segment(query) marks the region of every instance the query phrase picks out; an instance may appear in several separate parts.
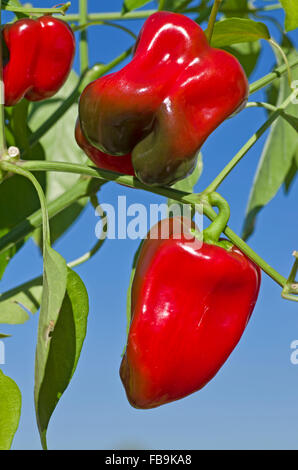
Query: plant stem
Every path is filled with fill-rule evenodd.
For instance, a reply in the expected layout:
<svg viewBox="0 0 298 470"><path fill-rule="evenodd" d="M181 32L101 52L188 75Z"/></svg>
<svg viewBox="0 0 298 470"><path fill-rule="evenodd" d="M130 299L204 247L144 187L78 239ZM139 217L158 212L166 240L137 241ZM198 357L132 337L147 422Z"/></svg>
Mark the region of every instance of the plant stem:
<svg viewBox="0 0 298 470"><path fill-rule="evenodd" d="M224 229L227 225L230 217L230 209L229 205L225 199L217 193L214 192L209 195L208 200L208 205L212 207L218 207L219 211L215 220L205 229L203 231L204 240L208 242L209 240L214 243L214 242L218 242L220 236Z"/></svg>
<svg viewBox="0 0 298 470"><path fill-rule="evenodd" d="M279 4L272 4L274 5L269 5L257 8L241 8L237 9L227 8L226 9L224 5L222 6L224 7L220 8L220 12L232 14L236 16L245 13L249 14L250 13L252 14L260 12L282 9L282 6ZM185 10L184 13L194 13L198 12L196 7L192 7Z"/></svg>
<svg viewBox="0 0 298 470"><path fill-rule="evenodd" d="M134 38L135 41L137 38L136 34L132 31L129 29L123 26L112 22L106 21L101 20L101 21L88 22L88 23L77 25L79 26L74 26L72 29L74 32L79 31L86 28L90 26L99 25L104 25L113 27L121 30L127 33Z"/></svg>
<svg viewBox="0 0 298 470"><path fill-rule="evenodd" d="M64 193L56 199L48 203L48 212L49 218L52 218L71 205L80 199L89 196L98 190L98 184L94 185L89 178L85 178L79 180L72 188ZM12 230L2 237L0 239L0 253L12 248L18 241L22 240L36 229L40 227L42 223L42 215L41 210L38 210L15 226Z"/></svg>
<svg viewBox="0 0 298 470"><path fill-rule="evenodd" d="M159 2L158 11L162 11L164 8L165 4L165 0L159 0Z"/></svg>
<svg viewBox="0 0 298 470"><path fill-rule="evenodd" d="M50 244L50 236L49 219L47 205L44 193L42 188L40 184L33 174L29 171L21 167L9 162L5 162L5 171L11 172L25 177L31 181L37 192L39 199L41 207L42 222L43 228L43 237L44 243Z"/></svg>
<svg viewBox="0 0 298 470"><path fill-rule="evenodd" d="M96 242L96 243L91 249L83 255L76 259L68 263L67 264L67 265L69 268L73 268L78 266L84 263L89 260L99 251L105 240L106 239L101 239Z"/></svg>
<svg viewBox="0 0 298 470"><path fill-rule="evenodd" d="M88 14L88 22L98 21L103 20L116 20L114 21L121 20L119 21L125 20L144 19L157 12L156 8L151 10L145 10L129 12L123 15L121 12L115 12L93 13ZM79 22L80 18L78 14L68 14L63 17L63 20L70 22Z"/></svg>
<svg viewBox="0 0 298 470"><path fill-rule="evenodd" d="M227 226L224 231L224 233L233 243L235 245L253 261L270 277L278 284L282 287L284 287L287 281L286 278L281 275L256 253L237 235ZM217 214L212 207L204 206L204 213L209 219L213 220L216 218Z"/></svg>
<svg viewBox="0 0 298 470"><path fill-rule="evenodd" d="M283 64L268 74L252 83L249 88L249 93L251 94L261 89L269 84L277 78L286 73L288 69L286 64ZM291 68L295 68L298 64L298 55L297 58L296 58L290 62L289 67Z"/></svg>
<svg viewBox="0 0 298 470"><path fill-rule="evenodd" d="M292 78L291 69L286 55L282 48L276 41L271 38L271 39L268 40L269 44L278 51L282 58L285 65L286 65L287 69L288 79L289 86L291 89Z"/></svg>
<svg viewBox="0 0 298 470"><path fill-rule="evenodd" d="M87 30L83 29L80 33L80 68L81 74L85 72L88 68L89 67L88 48ZM79 22L80 26L85 24L88 23L88 11L87 0L79 0L80 18Z"/></svg>
<svg viewBox="0 0 298 470"><path fill-rule="evenodd" d="M240 161L270 126L282 113L285 108L290 104L293 97L295 93L291 93L283 103L272 113L268 119L258 130L245 144L239 151L232 159L217 176L208 186L204 191L204 193L211 193L217 190L219 186L229 174L232 170Z"/></svg>
<svg viewBox="0 0 298 470"><path fill-rule="evenodd" d="M296 282L295 281L298 270L298 252L294 251L293 256L296 258L288 279L283 289L282 293L282 297L289 300L298 301L298 297L297 296L298 292L297 288L298 286Z"/></svg>
<svg viewBox="0 0 298 470"><path fill-rule="evenodd" d="M28 14L46 14L50 13L55 14L60 14L65 15L65 10L66 12L70 5L70 2L68 2L59 8L46 8L22 7L7 5L5 5L1 8L4 10L19 13L17 12Z"/></svg>
<svg viewBox="0 0 298 470"><path fill-rule="evenodd" d="M206 28L205 34L210 44L211 40L216 19L221 3L222 0L214 0L214 1L210 16L208 23L207 30Z"/></svg>
<svg viewBox="0 0 298 470"><path fill-rule="evenodd" d="M92 168L83 165L59 162L31 161L19 161L15 165L31 171L48 171L67 172L87 175L102 181L113 181L119 184L143 190L169 198L185 204L190 204L194 206L206 200L206 194L193 194L181 191L168 187L158 187L146 186L134 177L127 175L121 175L114 172ZM287 280L276 271L258 255L238 236L228 227L223 231L229 239L251 259L257 264L274 280L283 287ZM16 237L14 228L13 230L0 239L0 253L21 239ZM204 203L203 206L205 215L212 221L217 218L217 214L210 205ZM6 170L7 166L7 162L0 162L0 168ZM59 212L64 208L60 206Z"/></svg>
<svg viewBox="0 0 298 470"><path fill-rule="evenodd" d="M265 102L254 102L252 101L247 103L246 108L259 107L261 107L268 110L272 112L276 111L278 108L275 106Z"/></svg>

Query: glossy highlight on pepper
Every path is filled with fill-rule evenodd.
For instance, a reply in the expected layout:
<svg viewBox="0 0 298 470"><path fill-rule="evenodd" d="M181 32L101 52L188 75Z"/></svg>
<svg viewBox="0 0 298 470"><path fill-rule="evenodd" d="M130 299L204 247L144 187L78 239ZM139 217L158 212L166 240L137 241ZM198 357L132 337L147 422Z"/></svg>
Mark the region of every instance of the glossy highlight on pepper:
<svg viewBox="0 0 298 470"><path fill-rule="evenodd" d="M245 104L248 94L248 82L242 67L236 58L225 51L210 47L203 31L198 24L184 15L167 12L157 12L149 17L144 24L136 44L133 59L119 71L100 78L87 86L81 96L79 104L79 118L83 134L92 146L105 153L116 156L131 154L133 167L137 177L146 184L172 184L188 175L194 169L198 151L206 139L216 127Z"/></svg>
<svg viewBox="0 0 298 470"><path fill-rule="evenodd" d="M75 51L75 39L71 28L63 21L48 15L35 19L25 18L4 26L2 34L4 54L4 63L3 76L5 95L5 106L14 106L24 97L30 101L37 101L49 98L59 90L66 80L72 67Z"/></svg>
<svg viewBox="0 0 298 470"><path fill-rule="evenodd" d="M201 389L212 379L225 362L241 338L253 311L258 295L262 271L250 259L231 243L227 250L226 242L214 244L204 242L198 249L190 238L177 230L177 218L168 238L150 238L150 233L144 242L139 255L132 287L131 302L131 320L126 351L121 364L120 374L129 402L133 407L145 409L152 408L180 399ZM152 229L161 231L163 225L169 221L165 219ZM179 217L178 224L186 224L183 219Z"/></svg>

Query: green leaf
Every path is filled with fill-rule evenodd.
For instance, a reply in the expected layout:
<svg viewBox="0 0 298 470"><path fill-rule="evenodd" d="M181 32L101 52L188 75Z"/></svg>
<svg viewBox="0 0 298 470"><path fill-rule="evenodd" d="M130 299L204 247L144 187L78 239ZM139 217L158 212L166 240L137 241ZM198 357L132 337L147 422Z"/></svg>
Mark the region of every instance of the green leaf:
<svg viewBox="0 0 298 470"><path fill-rule="evenodd" d="M267 26L260 22L256 22L250 19L238 18L229 18L215 23L214 29L211 41L211 47L220 48L244 42L249 42L256 41L260 39L270 39L270 35Z"/></svg>
<svg viewBox="0 0 298 470"><path fill-rule="evenodd" d="M292 163L290 168L287 174L285 179L284 184L285 193L288 194L291 188L298 171L298 167L296 159L298 154L298 148L297 146L296 156L295 154L293 160L292 158Z"/></svg>
<svg viewBox="0 0 298 470"><path fill-rule="evenodd" d="M46 437L48 425L52 414L63 393L66 389L73 375L77 365L86 333L88 312L88 295L84 284L75 272L67 268L67 280L66 291L63 296L61 287L54 305L48 310L47 320L42 319L39 328L36 362L35 402L38 426L43 447L47 448ZM45 317L44 310L40 315ZM55 293L52 286L51 293ZM64 274L62 281L64 286Z"/></svg>
<svg viewBox="0 0 298 470"><path fill-rule="evenodd" d="M235 56L241 64L248 78L254 70L258 62L260 56L261 48L259 40L252 42L236 44L224 48L225 50Z"/></svg>
<svg viewBox="0 0 298 470"><path fill-rule="evenodd" d="M17 7L21 6L21 3L17 0L2 0L3 7L1 8L5 9L5 7Z"/></svg>
<svg viewBox="0 0 298 470"><path fill-rule="evenodd" d="M285 180L290 171L294 154L297 150L297 133L294 128L284 117L280 116L272 125L261 156L250 195L247 208L243 231L243 238L247 239L251 235L254 230L257 215L262 208L272 200ZM279 87L278 99L277 106L284 101L291 91L288 86L287 77L281 77L274 86L273 90ZM286 113L294 117L298 115L298 106L294 104L290 104L287 108ZM298 78L298 69L292 69L293 79ZM272 90L268 93L271 98L277 95ZM289 61L295 52L293 49L288 55Z"/></svg>
<svg viewBox="0 0 298 470"><path fill-rule="evenodd" d="M197 163L195 168L193 172L186 178L180 181L179 181L172 186L172 188L183 191L192 193L194 187L198 181L201 175L203 170L203 164L202 155L201 151L198 155ZM176 201L171 199L168 199L168 206L171 206L173 204L180 204Z"/></svg>
<svg viewBox="0 0 298 470"><path fill-rule="evenodd" d="M11 335L1 334L0 332L0 338L3 339L1 338L6 338L11 337Z"/></svg>
<svg viewBox="0 0 298 470"><path fill-rule="evenodd" d="M174 12L182 10L188 6L191 2L193 0L166 0L164 5L163 10L173 11Z"/></svg>
<svg viewBox="0 0 298 470"><path fill-rule="evenodd" d="M23 284L0 295L0 323L11 324L21 324L26 322L29 318L27 311L29 311L33 314L39 309L42 295L42 276L29 282Z"/></svg>
<svg viewBox="0 0 298 470"><path fill-rule="evenodd" d="M0 185L0 237L6 234L19 223L25 219L32 213L39 209L39 200L30 182L22 176L16 175L4 180ZM10 136L10 145L14 145L19 148L28 150L26 155L26 159L35 160L44 160L44 153L42 145L38 145L30 152L28 148L28 144L30 133L29 127L25 124L27 120L28 104L25 99L17 105L7 109L6 114ZM8 263L24 243L20 242L12 248L0 254L0 280L4 272ZM37 173L36 176L43 189L45 188L45 174Z"/></svg>
<svg viewBox="0 0 298 470"><path fill-rule="evenodd" d="M0 369L0 450L9 450L12 444L13 439L18 427L21 413L21 404L22 400L20 390L14 381L9 377L4 375Z"/></svg>
<svg viewBox="0 0 298 470"><path fill-rule="evenodd" d="M77 103L74 104L55 125L42 137L41 142L46 152L45 157L46 161L59 161L82 164L86 162L87 158L79 147L78 147L74 138L74 130L77 117ZM29 122L31 130L36 131L42 122L44 122L61 104L72 92L78 82L78 78L74 71L72 71L66 83L56 95L51 99L31 104ZM56 241L70 226L78 217L89 199L85 198L77 201L62 213L53 218L50 222L51 234L52 243ZM80 177L79 175L54 172L46 172L46 195L47 201L52 201L74 185ZM41 231L35 231L35 239L41 248L42 243L41 238Z"/></svg>
<svg viewBox="0 0 298 470"><path fill-rule="evenodd" d="M40 415L43 411L39 403L39 399L40 391L46 375L46 370L48 358L50 352L51 336L56 325L57 321L65 295L67 282L67 268L65 260L45 242L44 251L44 263L43 288L41 305L38 329L38 333L36 353L35 370L35 403L37 419L41 437L42 445L46 448L46 437L44 429L40 425Z"/></svg>
<svg viewBox="0 0 298 470"><path fill-rule="evenodd" d="M225 0L221 8L221 12L223 12L227 18L232 17L247 17L248 15L248 1L246 0Z"/></svg>
<svg viewBox="0 0 298 470"><path fill-rule="evenodd" d="M297 0L280 0L280 2L282 6L285 11L286 16L285 17L285 29L286 31L290 31L296 29L298 26L298 15Z"/></svg>
<svg viewBox="0 0 298 470"><path fill-rule="evenodd" d="M298 132L298 118L294 116L289 114L289 113L284 112L282 115L285 120L291 125L296 132Z"/></svg>
<svg viewBox="0 0 298 470"><path fill-rule="evenodd" d="M124 1L122 9L122 14L124 14L128 12L141 7L150 2L152 0L124 0Z"/></svg>

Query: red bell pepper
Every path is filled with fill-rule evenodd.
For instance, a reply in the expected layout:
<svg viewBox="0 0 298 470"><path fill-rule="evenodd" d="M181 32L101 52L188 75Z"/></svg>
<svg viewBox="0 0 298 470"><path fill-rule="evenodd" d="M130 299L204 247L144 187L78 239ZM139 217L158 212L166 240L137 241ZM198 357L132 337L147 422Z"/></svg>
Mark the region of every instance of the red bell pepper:
<svg viewBox="0 0 298 470"><path fill-rule="evenodd" d="M39 101L53 96L65 82L71 69L75 51L75 39L71 28L63 21L48 15L35 19L20 19L14 23L5 25L2 34L4 41L4 65L3 76L5 91L5 106L11 106L16 104L24 97L31 101Z"/></svg>
<svg viewBox="0 0 298 470"><path fill-rule="evenodd" d="M78 119L77 121L75 131L75 135L76 141L79 146L93 162L97 167L102 169L114 171L120 173L134 176L134 171L131 160L131 154L120 157L117 157L105 154L96 148L91 145L86 139L81 129L80 124Z"/></svg>
<svg viewBox="0 0 298 470"><path fill-rule="evenodd" d="M100 78L87 86L81 96L79 104L79 117L83 133L90 144L105 153L117 156L132 154L132 163L137 177L146 184L172 184L176 181L185 177L195 168L197 152L211 132L228 117L245 104L248 94L248 82L242 67L235 57L225 51L211 48L203 31L197 23L183 15L167 12L157 12L147 19L140 33L132 61L119 71Z"/></svg>
<svg viewBox="0 0 298 470"><path fill-rule="evenodd" d="M178 229L172 225L168 239L148 237L144 242L139 255L132 287L131 302L131 310L132 318L130 326L126 351L121 364L120 373L130 404L137 408L153 408L182 398L204 387L215 375L227 359L239 341L250 318L258 296L262 271L247 256L229 242L225 241L212 242L209 236L202 246L196 247L185 231L180 237L181 225L186 222L179 217ZM152 230L161 230L169 220L165 219Z"/></svg>

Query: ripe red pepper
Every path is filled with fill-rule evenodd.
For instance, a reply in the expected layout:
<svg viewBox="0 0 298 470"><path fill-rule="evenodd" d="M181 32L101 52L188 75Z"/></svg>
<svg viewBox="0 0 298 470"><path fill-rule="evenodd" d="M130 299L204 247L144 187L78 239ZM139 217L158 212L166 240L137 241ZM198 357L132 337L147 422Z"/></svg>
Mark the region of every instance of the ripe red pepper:
<svg viewBox="0 0 298 470"><path fill-rule="evenodd" d="M78 145L94 163L97 167L102 169L114 171L120 173L134 176L134 171L131 160L131 155L126 155L119 158L114 156L108 155L102 152L91 145L86 139L82 132L80 125L79 120L77 120L75 131L75 137Z"/></svg>
<svg viewBox="0 0 298 470"><path fill-rule="evenodd" d="M210 47L203 31L197 23L183 15L167 12L157 12L149 17L142 28L136 45L133 59L122 70L100 78L87 86L81 96L79 106L79 117L83 133L90 144L103 152L117 156L132 154L132 163L137 177L146 184L172 184L188 175L194 168L198 151L211 132L229 116L245 104L248 94L248 82L242 67L235 57L224 51Z"/></svg>
<svg viewBox="0 0 298 470"><path fill-rule="evenodd" d="M11 106L16 104L24 97L32 102L46 99L54 95L64 83L71 69L75 51L75 39L71 28L63 21L48 15L35 19L20 19L14 23L5 25L2 33L4 41L4 66L3 75L5 91L5 106Z"/></svg>
<svg viewBox="0 0 298 470"><path fill-rule="evenodd" d="M186 231L180 236L181 225L186 221L178 218L178 229L172 225L169 238L146 239L140 251L132 287L131 304L132 321L130 326L126 351L121 364L120 373L130 404L137 408L153 408L184 397L204 387L215 375L238 343L249 320L258 296L261 277L261 270L236 247L226 241L212 243L210 239L197 247L186 235ZM161 229L168 220L164 219L153 230ZM186 228L189 234L190 224Z"/></svg>

